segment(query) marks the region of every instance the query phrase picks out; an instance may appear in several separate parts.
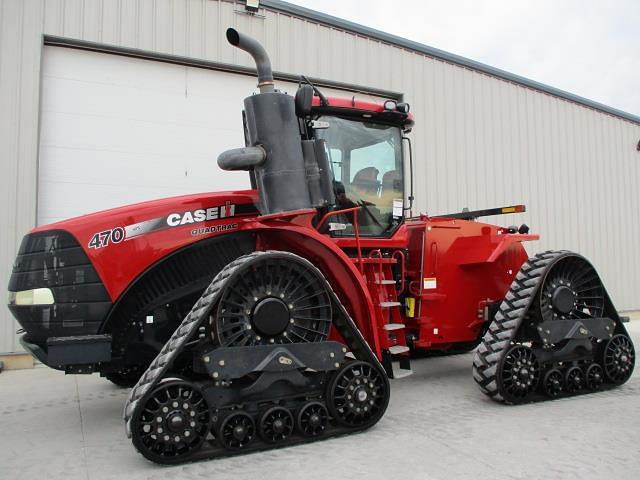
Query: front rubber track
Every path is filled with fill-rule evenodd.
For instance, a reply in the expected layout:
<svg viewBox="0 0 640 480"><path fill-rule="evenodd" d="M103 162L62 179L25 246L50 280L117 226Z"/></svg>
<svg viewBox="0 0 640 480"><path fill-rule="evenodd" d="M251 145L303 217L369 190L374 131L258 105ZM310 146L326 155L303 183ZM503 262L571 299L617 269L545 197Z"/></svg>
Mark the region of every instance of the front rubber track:
<svg viewBox="0 0 640 480"><path fill-rule="evenodd" d="M208 318L220 298L226 283L244 267L264 255L275 255L303 263L321 278L334 303L334 312L333 325L341 335L357 360L368 362L382 373L387 391L389 393L389 382L385 370L324 276L311 262L297 255L288 252L272 251L259 251L240 257L229 264L218 273L154 360L131 391L124 408L125 429L127 436L131 438L131 423L137 412L144 405L146 395L152 391L164 377L168 377L172 363L182 351L190 340L195 338L199 328ZM205 448L191 455L186 461L192 461L220 456L226 456L317 440L318 438L286 441L274 445L270 444L250 446L237 452L218 449L211 451ZM337 426L319 437L324 438L366 429L373 425L368 425L364 428L347 429Z"/></svg>

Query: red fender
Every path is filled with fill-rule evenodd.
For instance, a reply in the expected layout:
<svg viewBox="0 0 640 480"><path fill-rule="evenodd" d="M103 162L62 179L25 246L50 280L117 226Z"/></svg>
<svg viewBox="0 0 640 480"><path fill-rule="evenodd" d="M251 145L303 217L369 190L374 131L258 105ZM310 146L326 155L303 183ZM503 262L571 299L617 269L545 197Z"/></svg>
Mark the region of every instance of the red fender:
<svg viewBox="0 0 640 480"><path fill-rule="evenodd" d="M374 306L364 278L350 258L327 237L308 227L282 222L261 222L257 220L251 222L242 230L251 230L257 233L257 249L262 250L281 250L294 253L309 260L320 269L332 286L337 296L350 314L377 357L381 359L381 351L378 333L369 319L375 318Z"/></svg>

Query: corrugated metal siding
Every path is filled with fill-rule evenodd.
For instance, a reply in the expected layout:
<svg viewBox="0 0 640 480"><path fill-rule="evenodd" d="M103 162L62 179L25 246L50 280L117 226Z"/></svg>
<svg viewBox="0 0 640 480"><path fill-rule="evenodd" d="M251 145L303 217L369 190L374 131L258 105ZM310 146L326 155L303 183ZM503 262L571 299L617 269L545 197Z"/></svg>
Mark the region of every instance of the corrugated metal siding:
<svg viewBox="0 0 640 480"><path fill-rule="evenodd" d="M32 227L35 221L36 195L40 63L43 5L41 1L21 1L1 0L0 6L0 191L4 192L0 208L0 291L6 300L7 283L15 255L23 234ZM16 324L4 306L0 311L0 352L15 351L19 349L15 334Z"/></svg>
<svg viewBox="0 0 640 480"><path fill-rule="evenodd" d="M225 44L224 29L231 25L261 40L271 54L275 70L404 93L418 121L414 130L417 210L436 213L522 202L530 209L524 216L495 219L501 223L529 223L544 239L529 248L531 252L548 248L571 248L586 254L600 271L619 309L640 308L638 295L640 252L635 246L640 235L640 198L634 189L640 182L640 154L634 150L640 135L640 125L464 67L325 25L267 9L264 19L234 12L242 6L226 1L202 0L27 0L0 0L0 137L4 204L0 211L0 291L6 291L6 280L20 238L35 222L41 35L46 34L251 67L249 56ZM0 351L16 350L14 324L5 308L0 315Z"/></svg>

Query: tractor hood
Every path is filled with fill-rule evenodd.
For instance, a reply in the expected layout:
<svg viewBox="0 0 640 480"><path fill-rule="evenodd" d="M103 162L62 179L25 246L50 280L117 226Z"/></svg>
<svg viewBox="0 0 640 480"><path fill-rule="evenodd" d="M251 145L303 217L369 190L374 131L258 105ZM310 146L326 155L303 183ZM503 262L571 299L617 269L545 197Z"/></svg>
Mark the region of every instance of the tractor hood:
<svg viewBox="0 0 640 480"><path fill-rule="evenodd" d="M212 236L233 232L242 228L240 218L259 215L254 203L258 200L256 190L243 190L187 195L139 203L102 211L38 227L32 230L22 243L41 236L43 244L49 244L59 231L68 232L77 241L103 281L111 299L117 298L129 282L158 260L187 245Z"/></svg>

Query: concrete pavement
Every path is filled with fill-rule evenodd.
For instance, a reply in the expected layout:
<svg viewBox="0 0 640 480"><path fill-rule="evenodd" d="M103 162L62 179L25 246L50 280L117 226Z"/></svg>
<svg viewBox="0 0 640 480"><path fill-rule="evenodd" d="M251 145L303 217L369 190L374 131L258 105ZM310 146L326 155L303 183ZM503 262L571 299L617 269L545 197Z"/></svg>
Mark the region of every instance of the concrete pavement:
<svg viewBox="0 0 640 480"><path fill-rule="evenodd" d="M640 476L640 366L624 387L576 398L514 407L497 404L482 395L471 378L471 353L457 356L414 360L414 376L392 382L392 395L389 411L376 427L366 433L240 457L202 462L175 467L160 467L148 462L134 450L124 433L122 411L127 392L96 376L68 376L44 367L20 371L6 371L0 374L0 480L45 477L49 479L138 479L161 478L184 479L333 479L338 478L405 479L596 479L637 480ZM640 347L640 321L634 320L628 326L636 345Z"/></svg>

